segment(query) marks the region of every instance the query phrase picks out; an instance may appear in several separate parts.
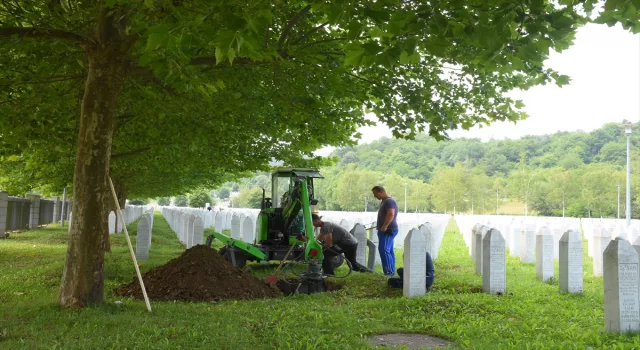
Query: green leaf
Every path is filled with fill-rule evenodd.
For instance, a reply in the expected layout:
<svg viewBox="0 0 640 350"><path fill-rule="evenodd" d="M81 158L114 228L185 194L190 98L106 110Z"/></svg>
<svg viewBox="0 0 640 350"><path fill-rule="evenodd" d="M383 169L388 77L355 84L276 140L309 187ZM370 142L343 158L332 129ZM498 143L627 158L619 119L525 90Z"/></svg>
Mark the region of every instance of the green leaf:
<svg viewBox="0 0 640 350"><path fill-rule="evenodd" d="M570 77L566 75L560 75L554 80L556 80L556 84L561 87L561 86L568 85L570 82Z"/></svg>
<svg viewBox="0 0 640 350"><path fill-rule="evenodd" d="M236 55L236 53L234 49L233 48L229 48L228 51L228 59L230 64L232 64L234 59L235 59Z"/></svg>
<svg viewBox="0 0 640 350"><path fill-rule="evenodd" d="M215 51L216 65L223 61L225 58L225 56L222 49L218 46L219 47L216 47Z"/></svg>

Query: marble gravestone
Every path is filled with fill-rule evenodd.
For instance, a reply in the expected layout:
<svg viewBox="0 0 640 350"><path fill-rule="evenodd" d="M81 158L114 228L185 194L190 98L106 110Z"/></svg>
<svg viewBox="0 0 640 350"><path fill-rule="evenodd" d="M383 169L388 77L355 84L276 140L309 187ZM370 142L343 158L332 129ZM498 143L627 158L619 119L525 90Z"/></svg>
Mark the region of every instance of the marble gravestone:
<svg viewBox="0 0 640 350"><path fill-rule="evenodd" d="M110 235L115 233L115 215L114 211L112 211L109 213L108 220L108 225Z"/></svg>
<svg viewBox="0 0 640 350"><path fill-rule="evenodd" d="M242 239L244 242L250 243L254 243L255 239L255 231L253 222L253 218L250 216L246 216L242 221L241 223Z"/></svg>
<svg viewBox="0 0 640 350"><path fill-rule="evenodd" d="M638 255L635 250L628 241L622 238L617 238L609 243L603 253L604 281L605 325L607 331L617 333L636 331L640 330L640 291L639 264Z"/></svg>
<svg viewBox="0 0 640 350"><path fill-rule="evenodd" d="M214 228L215 232L220 233L222 233L224 229L224 222L226 218L226 216L223 212L219 211L216 214L214 222Z"/></svg>
<svg viewBox="0 0 640 350"><path fill-rule="evenodd" d="M603 276L603 255L604 251L608 245L612 241L611 237L611 233L606 229L602 227L595 227L594 230L592 239L593 243L593 276Z"/></svg>
<svg viewBox="0 0 640 350"><path fill-rule="evenodd" d="M471 232L471 236L469 248L469 253L472 257L472 260L475 265L477 259L476 252L476 237L475 239L476 232L478 232L482 226L482 224L478 223L476 223L473 227Z"/></svg>
<svg viewBox="0 0 640 350"><path fill-rule="evenodd" d="M194 233L194 223L197 216L193 214L188 214L187 227L186 245L188 249L189 248L193 247Z"/></svg>
<svg viewBox="0 0 640 350"><path fill-rule="evenodd" d="M181 240L186 246L188 243L188 232L189 224L190 214L189 214L185 212L182 213L181 232Z"/></svg>
<svg viewBox="0 0 640 350"><path fill-rule="evenodd" d="M520 244L522 228L522 223L513 221L512 228L510 232L509 241L509 252L510 256L515 257L520 257Z"/></svg>
<svg viewBox="0 0 640 350"><path fill-rule="evenodd" d="M403 295L409 297L422 296L426 294L426 244L424 235L419 230L414 228L406 235L404 242L404 255L403 260L404 264L403 279Z"/></svg>
<svg viewBox="0 0 640 350"><path fill-rule="evenodd" d="M349 222L345 219L342 219L339 224L339 225L345 229L345 230L350 231L352 227L351 227Z"/></svg>
<svg viewBox="0 0 640 350"><path fill-rule="evenodd" d="M151 242L151 223L149 218L147 215L143 215L138 222L136 240L136 258L140 260L147 260L149 256L149 250Z"/></svg>
<svg viewBox="0 0 640 350"><path fill-rule="evenodd" d="M373 227L372 232L371 240L375 247L374 257L375 255L374 262L374 266L378 266L381 265L381 260L378 247L379 243L379 239L377 234L377 230Z"/></svg>
<svg viewBox="0 0 640 350"><path fill-rule="evenodd" d="M437 260L438 254L438 249L434 230L432 225L428 222L420 225L419 229L425 237L426 246L426 250L430 255L433 261Z"/></svg>
<svg viewBox="0 0 640 350"><path fill-rule="evenodd" d="M521 232L520 249L520 258L521 262L526 263L535 263L535 254L536 236L535 232L532 228L527 225L523 225Z"/></svg>
<svg viewBox="0 0 640 350"><path fill-rule="evenodd" d="M482 270L483 292L491 294L504 294L506 291L506 246L504 238L498 230L494 229L490 229L484 236L482 242L483 246L482 251Z"/></svg>
<svg viewBox="0 0 640 350"><path fill-rule="evenodd" d="M580 233L575 231L569 230L562 235L559 244L559 287L561 292L574 293L583 293L583 250L582 239Z"/></svg>
<svg viewBox="0 0 640 350"><path fill-rule="evenodd" d="M476 266L476 272L478 275L482 275L482 241L483 235L490 229L483 225L477 229L473 235L473 240L476 242L473 242L474 247L473 248L473 255L475 256Z"/></svg>
<svg viewBox="0 0 640 350"><path fill-rule="evenodd" d="M542 226L539 230L536 236L536 275L538 279L544 282L551 280L554 276L554 246L553 241L554 237L546 226Z"/></svg>
<svg viewBox="0 0 640 350"><path fill-rule="evenodd" d="M234 214L232 217L231 222L231 233L230 237L238 240L242 238L241 227L240 225L242 217L238 214Z"/></svg>
<svg viewBox="0 0 640 350"><path fill-rule="evenodd" d="M475 238L476 242L475 247L476 262L475 266L476 268L475 270L478 275L482 275L483 269L482 270L483 265L482 261L483 257L482 248L483 250L483 240L486 233L491 229L484 225L480 227L479 231L476 231Z"/></svg>
<svg viewBox="0 0 640 350"><path fill-rule="evenodd" d="M355 237L358 241L356 253L356 261L363 266L367 265L366 259L367 237L367 232L365 226L361 224L356 224L351 231L351 232Z"/></svg>
<svg viewBox="0 0 640 350"><path fill-rule="evenodd" d="M193 223L193 241L192 246L200 245L203 243L204 227L204 223L201 217L197 216L196 217Z"/></svg>

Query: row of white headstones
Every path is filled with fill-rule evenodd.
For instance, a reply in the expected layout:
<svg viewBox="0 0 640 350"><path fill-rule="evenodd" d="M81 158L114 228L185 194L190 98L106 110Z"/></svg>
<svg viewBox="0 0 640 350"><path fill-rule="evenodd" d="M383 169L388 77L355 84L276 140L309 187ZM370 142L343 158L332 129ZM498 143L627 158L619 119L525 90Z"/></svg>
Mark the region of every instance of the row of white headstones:
<svg viewBox="0 0 640 350"><path fill-rule="evenodd" d="M128 225L139 219L137 226L136 241L136 258L140 260L146 260L148 259L152 233L154 208L150 206L131 206L127 205L122 211L124 218L124 225L121 224L120 220L116 221L116 213L112 210L108 217L108 224L109 234L121 233L124 231L123 226Z"/></svg>
<svg viewBox="0 0 640 350"><path fill-rule="evenodd" d="M589 245L593 261L595 277L604 275L605 327L610 332L640 331L640 281L639 268L640 240L635 234L636 222L630 227L623 227L619 221L613 223L602 220L582 220L582 225L575 225L576 219L554 220L557 226L552 229L549 218L527 218L522 224L522 218L512 218L511 229L503 226L511 243L518 240L520 244L509 245L500 231L487 222L483 224L477 222L469 229L471 223L479 218L461 216L456 219L463 235L470 238L469 248L478 274L483 276L483 291L487 293L506 293L506 253L508 245L512 255L519 256L512 251L519 249L520 262L527 263L535 262L537 279L547 281L554 277L554 253L559 257L559 274L558 278L560 291L571 293L581 293L583 289L583 244L580 226L584 229L585 237L589 239ZM559 226L564 231L558 240L554 239ZM498 222L501 218L493 217L494 225L504 224ZM543 225L535 229L536 222ZM628 241L635 238L633 245Z"/></svg>
<svg viewBox="0 0 640 350"><path fill-rule="evenodd" d="M212 228L217 232L230 231L230 237L250 243L255 243L257 226L256 221L260 210L254 209L240 209L232 208L221 210L214 208L210 210L196 208L176 207L161 207L162 214L178 237L180 241L184 243L187 249L194 245L202 243L202 232L204 228ZM378 235L375 227L376 213L354 212L322 211L322 220L337 223L353 234L358 241L356 257L358 263L371 267L381 264L378 248ZM399 214L398 218L399 232L394 241L396 248L402 248L411 229L421 230L425 247L422 252L422 260L426 257L425 252L429 251L433 259L437 259L439 250L449 218L447 214Z"/></svg>

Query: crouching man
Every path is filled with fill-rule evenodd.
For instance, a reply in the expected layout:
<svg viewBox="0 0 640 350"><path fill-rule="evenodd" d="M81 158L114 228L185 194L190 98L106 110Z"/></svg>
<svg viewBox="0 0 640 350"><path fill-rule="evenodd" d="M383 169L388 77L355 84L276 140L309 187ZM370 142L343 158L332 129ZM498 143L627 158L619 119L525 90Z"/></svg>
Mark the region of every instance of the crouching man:
<svg viewBox="0 0 640 350"><path fill-rule="evenodd" d="M334 223L326 221L322 221L320 216L313 214L312 217L314 227L320 228L320 233L317 238L320 241L324 241L323 248L323 252L324 258L322 264L324 274L329 275L334 275L334 268L332 262L332 258L343 253L345 257L351 264L353 271L362 272L372 272L371 270L356 261L356 254L358 242L356 238L352 234L342 227ZM340 250L335 249L336 247Z"/></svg>
<svg viewBox="0 0 640 350"><path fill-rule="evenodd" d="M434 266L432 259L429 253L430 252L426 252L426 287L428 291L434 282L435 275ZM392 277L388 279L388 284L393 288L403 288L403 268L399 268L397 271L399 277Z"/></svg>

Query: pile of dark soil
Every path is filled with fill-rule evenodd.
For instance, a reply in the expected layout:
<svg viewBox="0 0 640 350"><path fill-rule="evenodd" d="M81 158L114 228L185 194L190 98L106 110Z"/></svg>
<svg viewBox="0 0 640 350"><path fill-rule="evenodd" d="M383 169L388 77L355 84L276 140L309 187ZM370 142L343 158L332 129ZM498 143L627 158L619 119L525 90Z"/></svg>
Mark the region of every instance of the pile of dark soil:
<svg viewBox="0 0 640 350"><path fill-rule="evenodd" d="M218 254L216 250L204 245L197 245L185 251L181 256L147 272L142 276L148 296L151 300L159 300L170 301L174 300L191 301L213 301L229 299L242 300L275 297L283 295L277 288L272 287L248 273L234 267ZM143 298L138 280L134 277L133 282L121 286L114 291L117 296L129 296L139 299Z"/></svg>

